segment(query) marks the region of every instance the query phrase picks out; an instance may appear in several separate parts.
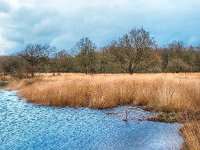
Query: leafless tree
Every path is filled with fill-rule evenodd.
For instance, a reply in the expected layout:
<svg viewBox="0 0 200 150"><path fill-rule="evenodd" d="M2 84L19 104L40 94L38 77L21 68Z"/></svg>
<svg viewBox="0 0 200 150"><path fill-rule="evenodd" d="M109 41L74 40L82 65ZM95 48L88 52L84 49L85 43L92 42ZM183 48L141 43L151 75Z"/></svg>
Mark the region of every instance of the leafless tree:
<svg viewBox="0 0 200 150"><path fill-rule="evenodd" d="M155 45L154 39L150 37L149 33L142 28L138 29L133 29L127 34L126 34L121 38L120 38L119 42L114 42L111 47L114 51L113 53L117 58L117 59L122 65L122 67L125 67L128 71L131 74L137 71L145 69L151 66L152 64L152 59L150 59L151 53L151 49L156 46Z"/></svg>
<svg viewBox="0 0 200 150"><path fill-rule="evenodd" d="M95 44L87 37L83 37L85 38L79 39L81 40L77 42L75 46L76 51L78 51L77 55L80 66L83 68L84 72L84 73L88 74L89 73L94 73L95 61L95 51L96 47Z"/></svg>
<svg viewBox="0 0 200 150"><path fill-rule="evenodd" d="M46 44L47 45L35 44L28 44L24 50L19 53L19 56L26 60L27 61L29 65L28 66L31 76L32 77L34 77L34 75L37 70L38 65L48 60L50 55L53 51L55 48L56 47L52 47Z"/></svg>
<svg viewBox="0 0 200 150"><path fill-rule="evenodd" d="M182 56L184 49L185 51L185 48L183 42L179 41L173 41L173 42L169 44L168 49L169 49L169 53L170 57L174 59L178 59L182 57L183 55Z"/></svg>

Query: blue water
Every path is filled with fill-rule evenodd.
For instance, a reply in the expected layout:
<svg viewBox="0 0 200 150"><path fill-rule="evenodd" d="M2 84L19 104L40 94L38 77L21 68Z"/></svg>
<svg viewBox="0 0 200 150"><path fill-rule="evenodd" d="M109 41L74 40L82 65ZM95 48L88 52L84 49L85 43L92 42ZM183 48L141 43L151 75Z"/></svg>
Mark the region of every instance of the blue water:
<svg viewBox="0 0 200 150"><path fill-rule="evenodd" d="M131 107L129 116L131 121L127 122L127 123L120 120L124 118L124 109L129 109L126 107L121 107L105 110L97 110L86 108L58 108L39 106L35 106L29 103L24 100L20 100L16 95L16 91L0 91L0 150L41 150L83 150L160 150L168 149L171 150L180 149L183 142L179 132L181 125L177 124L171 124L142 121L138 121L138 120L155 114L148 112L146 112L136 107ZM119 112L115 115L107 115L107 112Z"/></svg>

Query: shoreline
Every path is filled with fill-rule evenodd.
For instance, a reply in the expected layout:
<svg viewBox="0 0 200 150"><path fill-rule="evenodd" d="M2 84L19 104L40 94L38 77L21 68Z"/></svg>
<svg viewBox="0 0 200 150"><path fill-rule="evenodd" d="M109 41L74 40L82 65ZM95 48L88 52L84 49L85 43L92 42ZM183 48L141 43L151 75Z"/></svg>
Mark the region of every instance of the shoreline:
<svg viewBox="0 0 200 150"><path fill-rule="evenodd" d="M10 141L10 146L16 146L21 145L21 150L26 145L30 144L30 149L33 145L31 144L37 143L38 147L43 147L43 143L47 144L51 147L57 145L64 147L74 145L74 148L80 149L80 147L74 143L81 143L83 142L87 145L81 146L89 149L88 141L92 146L95 142L90 143L87 137L91 137L96 143L98 147L101 142L104 146L107 142L108 145L113 144L111 147L127 149L133 148L137 150L137 146L149 148L153 145L159 149L161 148L180 149L184 140L179 133L180 125L145 121L138 121L138 120L152 115L152 113L146 112L138 108L132 107L121 107L104 110L100 110L87 108L64 108L40 107L27 103L16 96L17 92L8 91L0 92L1 108L7 108L10 110L0 115L3 117L8 117L2 122L1 126L5 126L2 131L3 135L0 139L1 142L6 137L12 137L12 141ZM123 111L128 109L131 108L130 120L128 123L121 120L125 117ZM106 115L106 112L112 112L113 111L121 113L115 116ZM44 139L45 136L45 141L41 140L41 144L37 142L37 139ZM15 134L17 130L23 128L22 131ZM1 143L3 148L6 144L6 141ZM17 137L23 135L20 142ZM76 142L72 139L77 138ZM50 137L45 134L42 133L47 133ZM13 124L9 122L16 122ZM103 137L104 141L101 141ZM54 143L50 142L54 140ZM62 141L64 142L57 142Z"/></svg>
<svg viewBox="0 0 200 150"><path fill-rule="evenodd" d="M156 114L156 116L154 117L149 117L144 120L137 120L140 122L144 121L155 122L174 124L178 124L182 126L181 127L179 131L180 136L182 137L184 142L182 146L181 150L185 150L187 149L185 145L186 144L186 140L184 136L184 129L185 123L182 122L177 120L176 121L172 120L168 120L168 118L164 118L162 117L160 118L159 114L162 113L162 114L166 114L166 112L156 111L158 110L154 109L149 110L143 106L138 106L134 105L136 106L130 105L120 105L107 108L93 108L85 106L74 107L66 106L54 106L42 105L35 103L30 102L24 98L23 97L19 97L18 92L19 92L18 90L6 89L0 89L0 91L17 91L17 95L20 99L21 100L25 100L26 102L39 107L42 106L40 107L45 107L62 108L85 108L97 110L104 110L111 109L119 107L127 106L134 107L140 107L140 109L141 109L148 112L155 112ZM125 122L129 122L130 120L129 118L127 121L123 121L125 120L123 119L119 121ZM106 115L113 115L111 114L107 114L106 112Z"/></svg>
<svg viewBox="0 0 200 150"><path fill-rule="evenodd" d="M103 75L81 76L76 74L75 78L70 78L71 75L56 77L37 77L33 79L12 80L9 85L7 89L11 90L14 89L20 90L18 92L18 96L26 99L28 103L31 103L35 105L41 105L53 107L77 107L88 107L94 109L101 109L114 107L121 106L129 104L131 106L143 106L144 110L153 111L158 112L158 117L150 118L149 117L149 121L153 121L173 123L182 123L183 127L180 129L180 133L184 140L183 150L189 147L195 149L194 144L198 145L198 142L193 142L200 136L198 132L196 134L196 129L200 128L200 123L198 118L199 110L196 110L189 105L188 109L179 109L183 106L176 105L171 108L163 107L155 107L157 104L153 107L154 106L148 104L149 102L153 104L153 99L150 99L151 101L142 100L135 103L129 103L133 100L128 100L128 96L124 104L121 100L119 104L114 98L118 98L114 96L110 103L106 103L100 99L95 102L87 100L92 98L96 92L101 92L99 91L104 90L109 87L102 84L110 83L114 85L119 82L119 85L123 85L125 83L129 85L127 87L131 88L128 82L121 82L126 81L135 82L135 79L125 79L120 77L124 75L119 75L113 80L110 76L112 75L107 75L108 79L102 79ZM84 98L84 101L78 101L78 99L75 99L75 104L74 101L69 101L64 105L58 101L59 105L52 105L52 103L43 103L46 101L52 102L53 98L47 99L43 96L49 96L51 95L45 93L46 89L50 88L50 93L58 98L62 99L64 95L67 96L66 93L55 92L54 91L64 87L67 88L73 94L73 90L78 90L74 96L79 96L79 91L82 95L78 98ZM155 86L153 80L146 80L147 84L142 84L143 87L148 88L155 88L158 80L157 81L158 75L147 75L151 79L155 80ZM189 83L191 81L199 81L199 76L196 80L196 74L191 79L191 76L186 74L186 76L182 75L181 83L185 80ZM37 96L37 94L41 95L41 99L43 97L47 100L41 102L32 97ZM93 95L87 91L84 91L86 86L88 91L92 92L88 87L94 88L92 89L98 88L98 90L93 92ZM73 87L74 89L65 86L74 82ZM103 93L99 95L96 93L96 96L106 96L108 95ZM141 82L137 82L137 84L145 83L145 79ZM130 92L132 92L124 86L119 88L124 88ZM33 92L32 96L27 95L27 93ZM164 78L160 81L164 86ZM58 87L55 89L51 89L51 86ZM41 87L41 85L45 85L45 88ZM116 85L112 89L119 87ZM148 95L148 91L143 93ZM168 78L169 74L164 75ZM178 80L177 84L180 84L180 81ZM180 75L174 74L175 77ZM93 83L90 82L92 78ZM96 82L100 79L100 82ZM102 85L105 88L101 88ZM90 107L94 105L96 107ZM107 99L112 98L111 96ZM128 93L124 95L127 96ZM40 88L40 91L37 89ZM129 97L131 98L131 94ZM99 101L100 103L96 103ZM188 88L184 89L187 90ZM81 92L83 91L86 93ZM73 97L70 98L73 99Z"/></svg>

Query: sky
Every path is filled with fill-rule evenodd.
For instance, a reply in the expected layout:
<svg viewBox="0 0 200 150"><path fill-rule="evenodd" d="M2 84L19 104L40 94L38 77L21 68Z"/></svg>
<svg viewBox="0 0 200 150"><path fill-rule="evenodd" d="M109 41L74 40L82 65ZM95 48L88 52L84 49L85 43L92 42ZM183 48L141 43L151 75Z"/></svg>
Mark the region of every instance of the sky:
<svg viewBox="0 0 200 150"><path fill-rule="evenodd" d="M64 49L70 51L78 40L83 37L89 37L96 45L99 48L107 45L113 41L116 40L124 34L129 32L133 28L138 28L142 27L149 32L152 37L154 37L159 46L166 46L173 41L182 41L187 45L200 45L200 0L97 0L99 1L91 0L0 0L0 55L7 55L15 53L25 48L26 44L33 43L49 44L57 47L58 51Z"/></svg>

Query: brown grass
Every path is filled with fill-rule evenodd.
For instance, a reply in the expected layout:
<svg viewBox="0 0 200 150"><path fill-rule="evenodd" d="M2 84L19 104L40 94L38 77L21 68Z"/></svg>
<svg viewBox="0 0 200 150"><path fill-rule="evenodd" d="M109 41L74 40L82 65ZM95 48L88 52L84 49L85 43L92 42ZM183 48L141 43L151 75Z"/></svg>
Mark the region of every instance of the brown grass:
<svg viewBox="0 0 200 150"><path fill-rule="evenodd" d="M0 75L0 82L10 81L12 78L11 76L6 76Z"/></svg>
<svg viewBox="0 0 200 150"><path fill-rule="evenodd" d="M41 104L53 106L87 106L95 108L104 108L111 107L119 105L131 104L136 105L145 105L151 108L168 111L174 110L175 111L186 110L186 109L191 111L200 109L200 74L137 74L131 75L125 74L113 75L109 74L105 75L95 75L73 74L64 74L60 76L52 76L48 75L31 79L26 79L12 82L10 86L11 88L20 89L20 95L28 99L28 101Z"/></svg>
<svg viewBox="0 0 200 150"><path fill-rule="evenodd" d="M198 117L200 110L200 73L176 74L167 74L161 73L159 74L135 74L131 75L127 74L86 75L82 74L63 74L59 76L51 76L50 74L41 76L41 75L33 79L27 79L11 82L10 88L20 89L19 94L30 102L42 105L57 106L74 106L72 107L85 106L95 108L104 108L127 104L132 105L143 105L150 109L154 109L167 112L176 112L178 113L187 111L192 114L198 113ZM190 122L185 124L181 131L185 141L184 149L199 149L200 127L199 119L191 119Z"/></svg>
<svg viewBox="0 0 200 150"><path fill-rule="evenodd" d="M183 145L183 150L199 150L200 148L200 121L195 121L197 122L191 122L184 124L183 129L182 127L181 132L185 140L184 147Z"/></svg>

